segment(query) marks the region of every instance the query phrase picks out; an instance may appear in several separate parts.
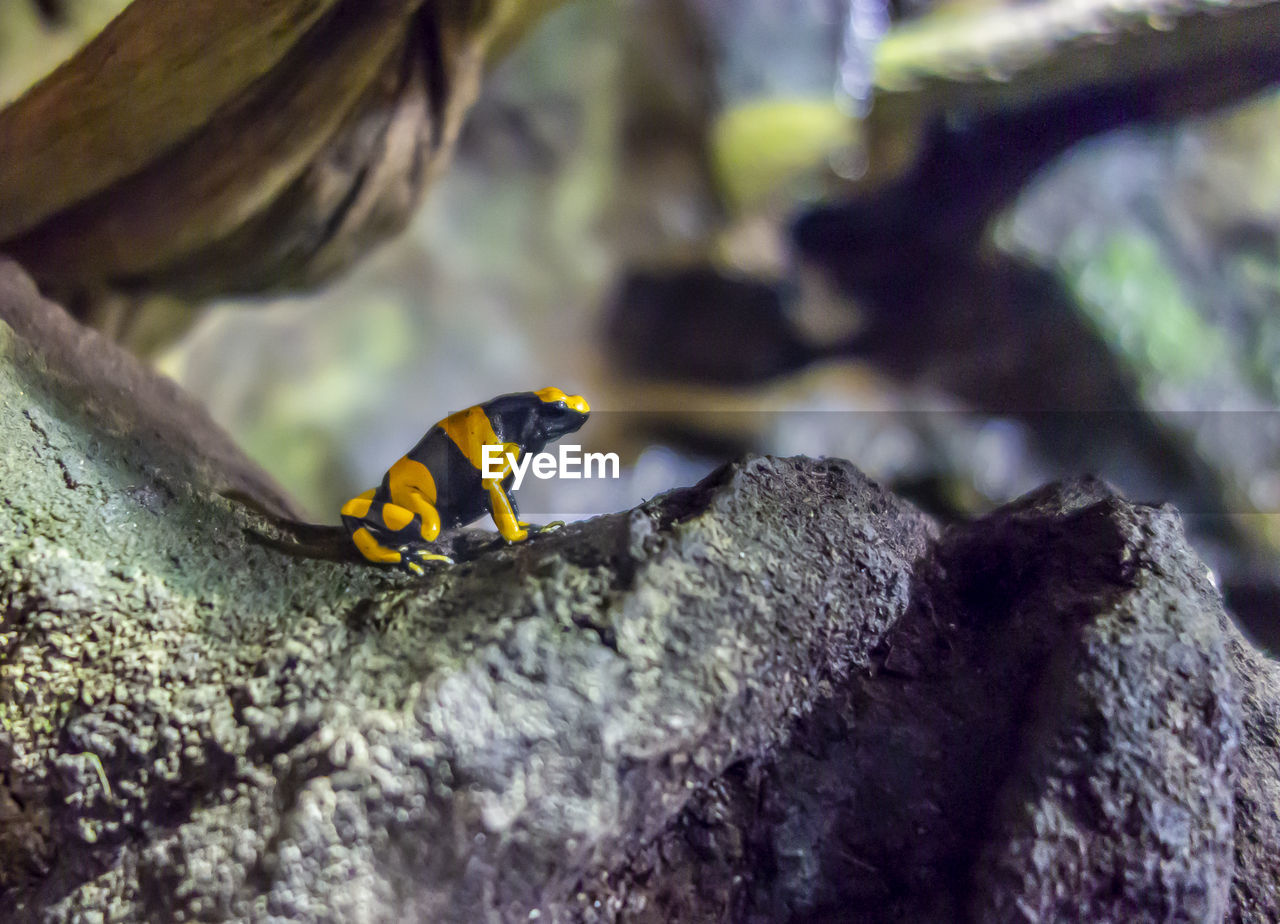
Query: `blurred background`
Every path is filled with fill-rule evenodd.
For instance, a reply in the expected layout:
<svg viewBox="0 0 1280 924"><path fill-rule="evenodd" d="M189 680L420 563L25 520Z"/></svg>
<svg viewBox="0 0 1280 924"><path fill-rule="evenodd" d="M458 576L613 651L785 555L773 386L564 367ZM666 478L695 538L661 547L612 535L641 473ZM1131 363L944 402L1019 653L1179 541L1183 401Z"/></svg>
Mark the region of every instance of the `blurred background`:
<svg viewBox="0 0 1280 924"><path fill-rule="evenodd" d="M582 517L633 506L746 451L843 457L945 520L975 516L1048 480L1092 472L1136 499L1175 503L1247 631L1280 652L1280 124L1274 3L1119 6L1070 0L1002 4L993 0L569 0L545 15L490 71L462 127L452 163L433 184L406 229L324 284L279 294L195 299L154 292L113 313L89 315L193 393L317 522L336 523L340 503L369 486L442 415L498 394L555 385L590 399L593 419L579 435L585 450L620 454L620 480L526 482L517 499L530 519ZM0 101L9 100L126 5L83 0L61 4L0 3Z"/></svg>

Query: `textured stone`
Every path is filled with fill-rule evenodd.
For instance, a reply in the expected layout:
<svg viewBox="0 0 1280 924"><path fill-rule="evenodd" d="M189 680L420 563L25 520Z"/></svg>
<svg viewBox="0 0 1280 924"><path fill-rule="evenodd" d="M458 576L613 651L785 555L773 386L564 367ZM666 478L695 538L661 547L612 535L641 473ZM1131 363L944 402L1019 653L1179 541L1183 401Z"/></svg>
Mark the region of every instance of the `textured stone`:
<svg viewBox="0 0 1280 924"><path fill-rule="evenodd" d="M1205 568L1188 549L1173 509L1132 504L1092 480L1044 489L983 519L938 534L928 519L837 460L753 458L724 467L698 485L510 548L479 531L448 538L460 564L416 580L355 561L340 533L258 512L287 502L180 393L73 326L7 265L0 279L0 555L0 901L14 920L633 921L1274 920L1278 909L1279 672L1234 633Z"/></svg>
<svg viewBox="0 0 1280 924"><path fill-rule="evenodd" d="M156 446L173 420L132 392L160 386L140 375L118 390L95 388L102 409L76 407L81 392L51 370L47 355L5 327L1 531L0 789L21 818L3 837L5 897L22 919L63 918L115 906L125 919L515 919L565 898L586 869L620 864L636 846L660 832L698 788L739 760L763 756L785 736L791 717L805 712L868 653L908 603L911 571L926 545L928 521L843 463L757 459L725 469L697 487L509 549L485 539L464 563L417 581L355 562L308 557L270 537L276 525L211 490L223 467L183 465L184 446ZM154 414L153 427L140 432L130 414Z"/></svg>
<svg viewBox="0 0 1280 924"><path fill-rule="evenodd" d="M694 798L672 826L621 870L586 881L574 914L576 921L685 921L1270 921L1276 918L1278 818L1277 666L1249 647L1226 617L1204 566L1187 548L1178 516L1169 508L1130 504L1098 481L1048 487L983 519L946 531L917 569L909 609L874 650L871 668L854 673L797 725L786 746L764 761L739 763Z"/></svg>

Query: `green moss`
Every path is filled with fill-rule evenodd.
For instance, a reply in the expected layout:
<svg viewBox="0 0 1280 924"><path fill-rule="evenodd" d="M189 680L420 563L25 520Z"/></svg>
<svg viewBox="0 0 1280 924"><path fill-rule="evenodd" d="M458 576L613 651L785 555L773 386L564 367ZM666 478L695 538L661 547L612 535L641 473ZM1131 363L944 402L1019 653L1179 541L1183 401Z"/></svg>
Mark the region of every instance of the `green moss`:
<svg viewBox="0 0 1280 924"><path fill-rule="evenodd" d="M1060 263L1084 308L1104 338L1142 374L1164 381L1183 384L1207 378L1229 360L1225 339L1190 305L1176 276L1156 242L1147 235L1120 228L1109 233L1100 241L1069 240Z"/></svg>
<svg viewBox="0 0 1280 924"><path fill-rule="evenodd" d="M0 728L9 733L20 733L29 738L52 738L57 729L55 718L60 713L66 713L69 705L56 704L51 706L46 704L45 708L35 711L28 705L0 699ZM9 679L0 676L0 682Z"/></svg>

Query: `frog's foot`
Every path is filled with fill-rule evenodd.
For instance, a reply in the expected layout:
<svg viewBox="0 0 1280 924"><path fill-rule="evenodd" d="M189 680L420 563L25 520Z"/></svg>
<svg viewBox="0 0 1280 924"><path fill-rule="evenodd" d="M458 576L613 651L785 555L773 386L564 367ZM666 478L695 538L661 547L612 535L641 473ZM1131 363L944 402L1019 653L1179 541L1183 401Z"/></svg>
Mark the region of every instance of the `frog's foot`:
<svg viewBox="0 0 1280 924"><path fill-rule="evenodd" d="M416 576L424 575L426 570L424 566L427 562L439 562L450 565L454 564L454 560L447 556L430 552L425 549L406 546L400 547L399 551L401 556L399 564L402 569Z"/></svg>
<svg viewBox="0 0 1280 924"><path fill-rule="evenodd" d="M566 526L565 521L558 520L541 526L522 521L518 522L521 527L526 528L532 533L537 534L543 534L556 531Z"/></svg>

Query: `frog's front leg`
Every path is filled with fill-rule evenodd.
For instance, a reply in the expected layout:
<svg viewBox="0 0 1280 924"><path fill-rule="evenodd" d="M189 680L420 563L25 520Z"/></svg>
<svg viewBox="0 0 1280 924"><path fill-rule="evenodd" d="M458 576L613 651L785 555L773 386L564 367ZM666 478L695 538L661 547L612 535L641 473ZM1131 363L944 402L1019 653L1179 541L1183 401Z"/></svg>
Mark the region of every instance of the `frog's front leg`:
<svg viewBox="0 0 1280 924"><path fill-rule="evenodd" d="M491 515L498 530L504 539L509 542L519 542L528 538L528 531L517 517L513 503L498 479L487 479L483 482L489 494Z"/></svg>
<svg viewBox="0 0 1280 924"><path fill-rule="evenodd" d="M489 492L493 519L501 535L509 542L518 542L528 538L531 532L539 534L555 531L565 525L564 521L557 521L541 526L519 519L514 499L504 490L498 481L486 482L486 487Z"/></svg>
<svg viewBox="0 0 1280 924"><path fill-rule="evenodd" d="M482 482L489 495L491 515L501 535L507 542L518 542L527 539L531 531L537 533L549 532L564 526L563 521L558 521L539 527L518 518L518 511L514 500L503 487L502 482L521 453L519 446L513 443L504 443L502 456L504 463L498 478L483 478Z"/></svg>

